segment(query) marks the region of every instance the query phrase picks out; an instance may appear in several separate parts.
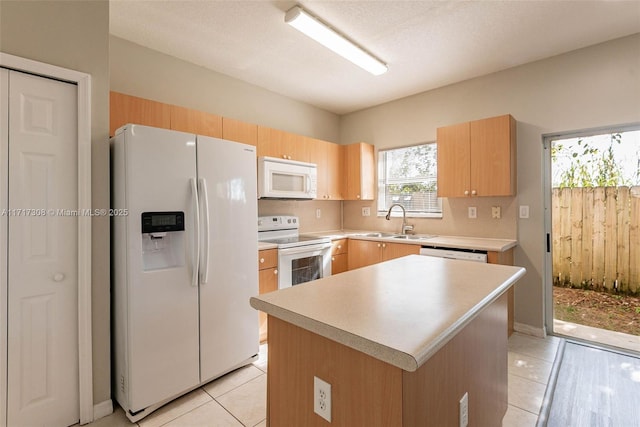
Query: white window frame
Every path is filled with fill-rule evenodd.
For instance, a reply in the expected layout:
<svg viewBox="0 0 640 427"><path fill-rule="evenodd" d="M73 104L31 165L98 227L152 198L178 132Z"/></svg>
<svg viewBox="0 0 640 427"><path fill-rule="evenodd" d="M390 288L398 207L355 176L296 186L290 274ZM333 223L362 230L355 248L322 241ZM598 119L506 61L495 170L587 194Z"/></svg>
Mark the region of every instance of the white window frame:
<svg viewBox="0 0 640 427"><path fill-rule="evenodd" d="M386 153L393 151L398 150L425 145L434 144L438 144L434 141L405 146L383 149L378 151L378 176L377 189L378 193L377 200L377 216L380 217L386 216L389 208L386 204L386 197L385 188L389 183L386 176ZM439 211L424 211L406 210L406 217L423 218L442 218L442 202L441 198L437 198L437 203L440 209ZM393 209L391 213L391 217L402 217L402 209ZM433 171L433 176L429 179L437 180L437 163L436 170ZM414 182L416 180L407 180Z"/></svg>

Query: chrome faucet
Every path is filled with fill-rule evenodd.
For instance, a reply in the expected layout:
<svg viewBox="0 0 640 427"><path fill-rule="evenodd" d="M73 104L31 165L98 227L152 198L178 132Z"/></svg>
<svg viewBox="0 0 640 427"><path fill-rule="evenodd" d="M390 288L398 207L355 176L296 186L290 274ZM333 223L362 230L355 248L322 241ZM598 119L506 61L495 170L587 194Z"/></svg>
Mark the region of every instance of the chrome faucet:
<svg viewBox="0 0 640 427"><path fill-rule="evenodd" d="M387 219L385 220L390 220L391 216L391 212L393 208L397 206L401 208L402 209L403 217L401 232L402 236L403 235L407 234L408 231L413 231L413 225L408 224L406 221L406 212L404 206L398 203L393 203L390 207L385 218Z"/></svg>

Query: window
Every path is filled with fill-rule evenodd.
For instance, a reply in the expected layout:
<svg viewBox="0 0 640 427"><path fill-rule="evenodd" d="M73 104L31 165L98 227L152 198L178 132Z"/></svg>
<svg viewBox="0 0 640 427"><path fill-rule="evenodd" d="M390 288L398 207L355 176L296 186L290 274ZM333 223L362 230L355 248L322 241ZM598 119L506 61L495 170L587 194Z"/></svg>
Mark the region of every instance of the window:
<svg viewBox="0 0 640 427"><path fill-rule="evenodd" d="M413 146L379 151L378 156L378 215L385 215L392 204L399 203L405 208L407 216L420 217L442 217L441 201L437 196L437 147L435 142ZM401 209L394 209L393 214L401 214Z"/></svg>

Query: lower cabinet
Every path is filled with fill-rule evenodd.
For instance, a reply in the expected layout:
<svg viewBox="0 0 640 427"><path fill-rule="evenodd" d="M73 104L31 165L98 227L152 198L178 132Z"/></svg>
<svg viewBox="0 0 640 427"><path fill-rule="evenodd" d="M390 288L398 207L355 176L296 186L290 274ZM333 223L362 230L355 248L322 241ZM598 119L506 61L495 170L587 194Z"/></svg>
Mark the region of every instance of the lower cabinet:
<svg viewBox="0 0 640 427"><path fill-rule="evenodd" d="M379 241L348 239L348 269L350 270L405 256L413 254L419 254L420 246L415 244L393 243Z"/></svg>
<svg viewBox="0 0 640 427"><path fill-rule="evenodd" d="M274 291L278 289L277 253L277 249L265 249L258 252L259 284L259 293L262 294ZM259 330L260 342L263 342L267 340L267 316L264 312L259 312Z"/></svg>
<svg viewBox="0 0 640 427"><path fill-rule="evenodd" d="M514 249L512 248L502 252L487 252L487 262L493 264L514 265ZM514 330L514 315L515 293L514 286L511 286L507 292L508 310L507 322L508 326L508 334L510 337Z"/></svg>
<svg viewBox="0 0 640 427"><path fill-rule="evenodd" d="M332 241L332 255L331 262L332 275L341 273L347 271L348 267L348 246L347 239L338 239Z"/></svg>

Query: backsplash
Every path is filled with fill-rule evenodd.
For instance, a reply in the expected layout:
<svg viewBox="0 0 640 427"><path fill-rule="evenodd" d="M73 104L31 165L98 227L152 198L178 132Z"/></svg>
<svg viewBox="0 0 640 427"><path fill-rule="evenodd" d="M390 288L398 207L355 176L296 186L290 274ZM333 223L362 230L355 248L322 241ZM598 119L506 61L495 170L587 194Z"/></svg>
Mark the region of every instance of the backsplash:
<svg viewBox="0 0 640 427"><path fill-rule="evenodd" d="M290 200L258 200L258 212L260 216L271 215L295 215L299 217L300 223L300 232L304 233L320 231L337 230L341 229L341 214L342 202L338 201L306 200L302 201ZM317 210L320 209L320 218L317 218Z"/></svg>
<svg viewBox="0 0 640 427"><path fill-rule="evenodd" d="M476 198L443 198L443 218L407 218L408 223L414 225L414 232L420 234L429 234L492 238L517 239L517 197L481 197ZM393 217L388 221L383 217L377 217L376 212L377 207L375 202L345 201L343 209L343 229L370 230L392 232L400 232L402 221L401 217ZM501 219L491 219L491 206L499 206L501 210ZM468 219L468 207L477 207L477 219ZM371 216L362 217L362 207L370 207Z"/></svg>

